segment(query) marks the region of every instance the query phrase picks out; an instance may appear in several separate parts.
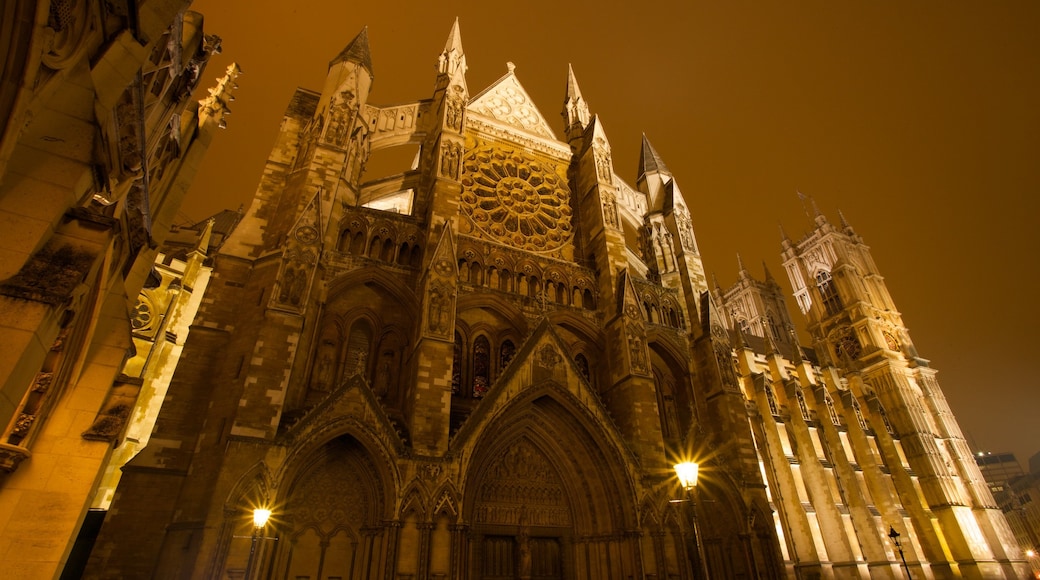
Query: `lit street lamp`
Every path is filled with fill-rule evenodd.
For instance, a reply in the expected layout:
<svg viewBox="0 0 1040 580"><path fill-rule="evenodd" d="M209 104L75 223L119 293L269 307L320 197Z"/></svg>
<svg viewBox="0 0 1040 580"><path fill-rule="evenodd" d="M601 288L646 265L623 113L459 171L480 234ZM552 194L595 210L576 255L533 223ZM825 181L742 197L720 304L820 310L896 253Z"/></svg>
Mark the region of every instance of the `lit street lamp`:
<svg viewBox="0 0 1040 580"><path fill-rule="evenodd" d="M267 523L271 515L271 510L262 508L253 509L253 524L254 528L251 538L251 545L245 575L245 580L251 580L257 546L258 542L261 538Z"/></svg>
<svg viewBox="0 0 1040 580"><path fill-rule="evenodd" d="M698 464L694 462L683 462L673 466L680 483L686 494L686 500L690 506L690 513L700 573L703 580L708 580L710 576L708 572L706 559L704 553L696 513L696 504L692 494L695 492L698 480L699 468Z"/></svg>
<svg viewBox="0 0 1040 580"><path fill-rule="evenodd" d="M912 579L901 544L899 540L900 534L890 525L890 531L888 535L892 540L899 553L908 578Z"/></svg>

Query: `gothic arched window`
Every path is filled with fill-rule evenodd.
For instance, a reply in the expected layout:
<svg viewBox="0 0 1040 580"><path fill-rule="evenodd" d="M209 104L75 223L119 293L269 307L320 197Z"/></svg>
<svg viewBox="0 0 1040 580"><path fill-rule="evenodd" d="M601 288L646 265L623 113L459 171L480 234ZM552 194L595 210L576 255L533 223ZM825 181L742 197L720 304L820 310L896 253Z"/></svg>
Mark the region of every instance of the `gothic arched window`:
<svg viewBox="0 0 1040 580"><path fill-rule="evenodd" d="M861 408L856 398L854 396L852 399L852 406L860 427L865 430L870 429L862 413Z"/></svg>
<svg viewBox="0 0 1040 580"><path fill-rule="evenodd" d="M775 416L779 416L779 408L774 394L771 386L767 384L765 387L765 392L769 408L771 414Z"/></svg>
<svg viewBox="0 0 1040 580"><path fill-rule="evenodd" d="M825 395L825 402L830 418L832 422L835 426L840 426L840 420L834 404L834 402L830 395Z"/></svg>
<svg viewBox="0 0 1040 580"><path fill-rule="evenodd" d="M817 285L826 311L828 315L834 315L838 313L842 310L843 306L842 302L829 272L821 270L816 276Z"/></svg>
<svg viewBox="0 0 1040 580"><path fill-rule="evenodd" d="M472 393L474 398L482 398L487 392L490 385L490 356L491 350L489 340L484 336L480 336L474 341L473 352L473 374Z"/></svg>
<svg viewBox="0 0 1040 580"><path fill-rule="evenodd" d="M454 394L460 394L462 382L462 355L463 345L461 336L456 330L455 334L453 360L451 392Z"/></svg>
<svg viewBox="0 0 1040 580"><path fill-rule="evenodd" d="M883 407L879 405L878 411L881 418L886 429L889 434L894 436L895 434L894 428L892 426Z"/></svg>
<svg viewBox="0 0 1040 580"><path fill-rule="evenodd" d="M810 414L803 394L800 389L796 389L795 392L797 401L802 417L806 422L810 422L811 420Z"/></svg>

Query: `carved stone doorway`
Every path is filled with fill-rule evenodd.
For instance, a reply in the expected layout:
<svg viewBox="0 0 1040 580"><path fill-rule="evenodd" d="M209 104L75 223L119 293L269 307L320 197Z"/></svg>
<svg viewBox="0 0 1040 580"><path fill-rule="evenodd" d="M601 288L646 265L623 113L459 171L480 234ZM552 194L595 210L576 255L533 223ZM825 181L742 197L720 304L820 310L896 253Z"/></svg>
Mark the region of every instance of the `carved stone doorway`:
<svg viewBox="0 0 1040 580"><path fill-rule="evenodd" d="M474 511L476 543L472 555L478 577L484 580L558 580L563 578L566 560L563 539L572 536L572 515L561 477L554 465L537 445L526 437L520 437L497 454L479 479Z"/></svg>
<svg viewBox="0 0 1040 580"><path fill-rule="evenodd" d="M556 537L534 537L526 538L509 535L488 535L483 537L481 549L483 564L482 562L480 580L563 580L563 558L560 539Z"/></svg>

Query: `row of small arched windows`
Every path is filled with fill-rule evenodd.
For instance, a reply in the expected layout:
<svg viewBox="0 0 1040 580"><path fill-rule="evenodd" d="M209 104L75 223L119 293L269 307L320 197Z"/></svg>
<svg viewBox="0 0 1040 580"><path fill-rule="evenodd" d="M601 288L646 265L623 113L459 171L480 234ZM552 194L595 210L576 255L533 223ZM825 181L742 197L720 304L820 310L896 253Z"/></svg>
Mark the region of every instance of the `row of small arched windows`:
<svg viewBox="0 0 1040 580"><path fill-rule="evenodd" d="M546 300L553 303L593 310L597 307L591 289L577 286L568 286L565 282L539 279L537 275L520 272L512 272L507 269L499 269L494 266L486 268L478 262L470 262L463 258L459 260L459 277L460 281L507 292L511 292L539 300Z"/></svg>
<svg viewBox="0 0 1040 580"><path fill-rule="evenodd" d="M411 244L406 241L398 245L391 235L375 235L368 241L364 231L353 231L348 228L343 230L340 235L337 246L338 252L361 256L365 256L372 259L395 264L417 268L421 265L422 254L420 245L416 243Z"/></svg>
<svg viewBox="0 0 1040 580"><path fill-rule="evenodd" d="M500 344L494 345L486 335L480 333L468 346L460 333L455 332L452 374L452 395L470 398L483 398L487 393L493 381L501 374L516 355L517 347L511 339L502 340ZM591 383L590 363L584 354L578 353L574 359L579 372Z"/></svg>

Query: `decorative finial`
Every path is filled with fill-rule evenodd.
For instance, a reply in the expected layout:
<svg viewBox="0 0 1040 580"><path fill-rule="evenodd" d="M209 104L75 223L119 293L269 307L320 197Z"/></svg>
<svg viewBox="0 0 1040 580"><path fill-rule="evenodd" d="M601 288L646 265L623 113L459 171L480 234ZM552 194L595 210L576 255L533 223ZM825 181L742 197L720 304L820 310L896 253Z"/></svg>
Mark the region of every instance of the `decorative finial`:
<svg viewBox="0 0 1040 580"><path fill-rule="evenodd" d="M515 71L516 65L512 62L511 61L506 63L508 73L512 73Z"/></svg>

